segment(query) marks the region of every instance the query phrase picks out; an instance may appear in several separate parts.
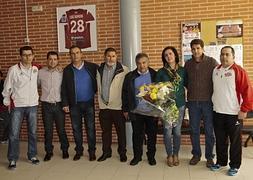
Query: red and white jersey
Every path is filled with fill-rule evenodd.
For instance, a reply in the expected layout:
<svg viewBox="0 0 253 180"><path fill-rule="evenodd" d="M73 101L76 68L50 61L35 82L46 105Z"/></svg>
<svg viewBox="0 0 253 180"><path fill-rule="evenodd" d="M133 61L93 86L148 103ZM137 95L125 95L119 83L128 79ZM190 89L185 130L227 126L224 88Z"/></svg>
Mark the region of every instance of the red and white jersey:
<svg viewBox="0 0 253 180"><path fill-rule="evenodd" d="M65 48L69 49L72 45L76 45L80 47L81 48L86 48L91 47L90 28L90 21L94 21L94 18L91 13L86 10L82 9L72 9L66 12L67 18L67 23L68 24L64 25L65 35Z"/></svg>
<svg viewBox="0 0 253 180"><path fill-rule="evenodd" d="M214 111L218 113L233 115L237 115L240 110L240 105L237 96L235 76L235 73L233 69L229 67L228 68L224 68L221 66L219 66L214 69L212 77L213 81L213 93L212 97L213 107Z"/></svg>

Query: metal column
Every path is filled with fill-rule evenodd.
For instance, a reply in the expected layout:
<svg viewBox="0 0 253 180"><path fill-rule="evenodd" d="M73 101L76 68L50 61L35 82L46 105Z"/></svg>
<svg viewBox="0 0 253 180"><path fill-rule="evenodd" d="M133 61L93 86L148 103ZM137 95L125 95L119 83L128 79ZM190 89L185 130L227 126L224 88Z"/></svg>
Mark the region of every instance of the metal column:
<svg viewBox="0 0 253 180"><path fill-rule="evenodd" d="M135 61L135 57L137 53L141 52L141 32L140 11L140 0L120 0L120 15L121 33L121 37L122 59L122 63L127 66L131 70L135 69L136 67ZM132 129L131 122L127 122L126 125L126 135L127 147L130 148L132 147Z"/></svg>

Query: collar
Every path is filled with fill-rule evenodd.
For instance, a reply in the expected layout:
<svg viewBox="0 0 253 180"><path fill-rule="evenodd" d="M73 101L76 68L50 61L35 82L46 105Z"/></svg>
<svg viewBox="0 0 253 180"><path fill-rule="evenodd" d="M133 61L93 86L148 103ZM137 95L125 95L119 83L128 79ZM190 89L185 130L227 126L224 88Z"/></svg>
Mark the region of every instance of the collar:
<svg viewBox="0 0 253 180"><path fill-rule="evenodd" d="M149 68L145 73L141 73L141 72L137 70L138 74L140 75L144 75L149 73Z"/></svg>
<svg viewBox="0 0 253 180"><path fill-rule="evenodd" d="M222 68L226 70L228 70L232 68L232 66L236 63L233 63L233 64L225 68L221 65L223 64L218 65L217 69L221 69Z"/></svg>
<svg viewBox="0 0 253 180"><path fill-rule="evenodd" d="M116 68L116 64L118 63L116 63L112 66L109 67L105 62L104 68L107 70L115 70Z"/></svg>
<svg viewBox="0 0 253 180"><path fill-rule="evenodd" d="M72 64L74 68L77 68L75 69L81 70L83 68L84 64L83 60L80 67L78 67L73 64Z"/></svg>
<svg viewBox="0 0 253 180"><path fill-rule="evenodd" d="M20 68L21 69L27 70L32 69L33 66L32 65L28 68L24 66L20 61L18 64L19 69Z"/></svg>
<svg viewBox="0 0 253 180"><path fill-rule="evenodd" d="M195 63L200 63L204 61L204 57L205 57L204 53L203 53L200 59L200 61L196 61L195 57L193 55L192 58L193 59Z"/></svg>

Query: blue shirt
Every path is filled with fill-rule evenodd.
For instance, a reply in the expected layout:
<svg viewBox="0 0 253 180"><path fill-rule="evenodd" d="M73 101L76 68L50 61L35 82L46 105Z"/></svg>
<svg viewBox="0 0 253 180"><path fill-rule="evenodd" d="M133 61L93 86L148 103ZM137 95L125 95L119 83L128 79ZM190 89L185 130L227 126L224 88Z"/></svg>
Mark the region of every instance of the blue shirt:
<svg viewBox="0 0 253 180"><path fill-rule="evenodd" d="M139 89L142 85L146 84L150 84L152 82L151 80L151 76L150 72L146 72L148 73L140 74L140 76L135 79L134 83L135 91L135 95L137 95L139 93ZM136 101L138 105L138 99L136 96L136 100Z"/></svg>
<svg viewBox="0 0 253 180"><path fill-rule="evenodd" d="M94 92L92 84L92 80L88 72L84 66L80 69L76 69L78 68L73 67L74 75L75 85L76 101L79 102L86 102L94 98Z"/></svg>

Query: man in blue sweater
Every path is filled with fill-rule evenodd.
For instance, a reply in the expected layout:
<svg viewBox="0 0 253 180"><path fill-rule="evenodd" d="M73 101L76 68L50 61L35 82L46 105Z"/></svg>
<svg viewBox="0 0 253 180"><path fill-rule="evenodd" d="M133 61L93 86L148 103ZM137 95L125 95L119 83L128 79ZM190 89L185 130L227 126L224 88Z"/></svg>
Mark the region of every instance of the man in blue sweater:
<svg viewBox="0 0 253 180"><path fill-rule="evenodd" d="M133 166L138 164L142 160L143 148L143 141L145 133L147 134L147 154L148 162L151 166L156 165L155 155L156 151L157 122L154 119L154 117L133 113L133 111L137 106L139 102L136 96L139 92L140 87L145 84L149 84L155 81L156 71L149 67L149 59L147 54L143 53L137 54L135 59L137 68L133 71L129 72L126 76L123 84L122 95L122 109L124 113L125 118L130 120L132 125L133 133L132 137L133 143L133 148L134 156L130 163Z"/></svg>
<svg viewBox="0 0 253 180"><path fill-rule="evenodd" d="M83 157L83 129L82 131L83 117L85 122L88 144L89 160L92 161L96 160L95 152L96 148L96 138L95 125L94 102L94 96L97 89L96 74L98 66L96 64L88 62L82 59L82 53L80 47L76 46L72 46L70 49L71 64L70 64L64 68L63 75L61 90L61 95L62 99L63 109L66 113L70 113L71 120L73 132L74 137L76 146L75 149L76 153L73 159L75 161L79 160L82 155Z"/></svg>

